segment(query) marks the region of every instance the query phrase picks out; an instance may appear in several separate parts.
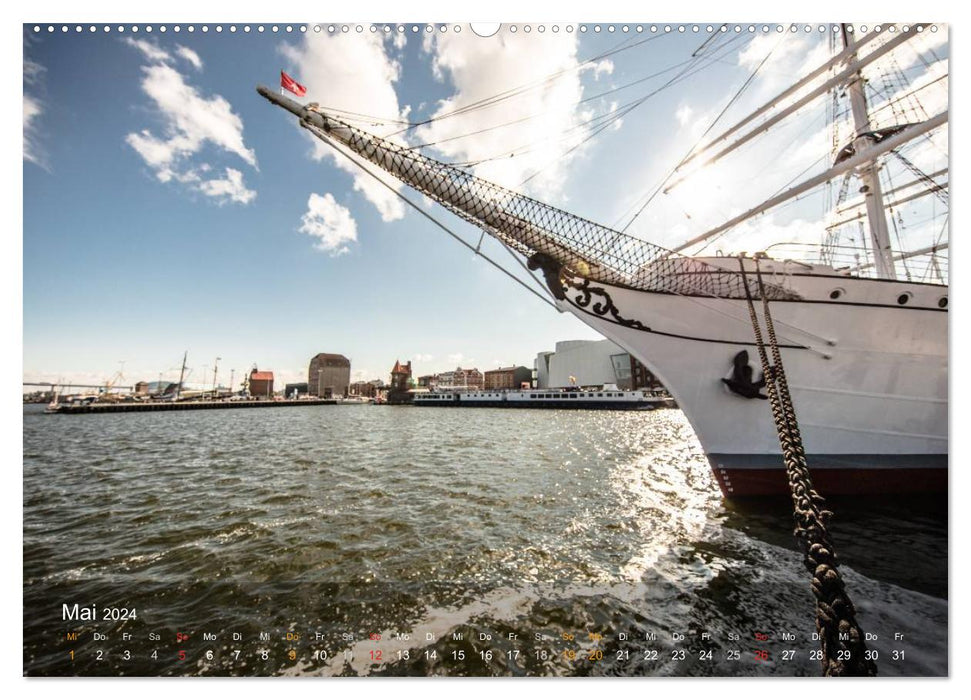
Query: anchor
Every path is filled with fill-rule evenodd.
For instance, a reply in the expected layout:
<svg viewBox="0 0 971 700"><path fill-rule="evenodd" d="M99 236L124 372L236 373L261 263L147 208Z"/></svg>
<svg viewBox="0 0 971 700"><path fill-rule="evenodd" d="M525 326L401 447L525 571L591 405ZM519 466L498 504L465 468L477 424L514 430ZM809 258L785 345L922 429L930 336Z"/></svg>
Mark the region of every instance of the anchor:
<svg viewBox="0 0 971 700"><path fill-rule="evenodd" d="M764 376L757 382L753 381L753 369L749 363L749 354L745 349L736 354L733 360L733 372L731 378L721 378L732 392L745 398L751 399L756 398L766 400L769 398L759 391L767 384Z"/></svg>

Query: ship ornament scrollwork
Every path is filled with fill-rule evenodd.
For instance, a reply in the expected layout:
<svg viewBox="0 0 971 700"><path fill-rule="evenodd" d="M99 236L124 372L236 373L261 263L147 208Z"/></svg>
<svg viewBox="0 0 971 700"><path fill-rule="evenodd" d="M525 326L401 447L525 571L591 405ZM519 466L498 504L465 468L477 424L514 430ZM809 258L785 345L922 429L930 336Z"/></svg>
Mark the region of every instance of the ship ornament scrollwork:
<svg viewBox="0 0 971 700"><path fill-rule="evenodd" d="M609 294L604 288L592 286L589 279L569 277L564 280L566 286L578 292L571 300L578 308L591 311L595 315L605 318L623 326L644 331L651 331L650 327L634 319L629 319L622 316Z"/></svg>
<svg viewBox="0 0 971 700"><path fill-rule="evenodd" d="M758 381L754 381L754 371L749 362L749 354L745 349L735 355L733 359L733 367L731 376L727 378L722 378L722 382L736 395L749 399L769 399L760 390L765 387L766 382L764 374Z"/></svg>
<svg viewBox="0 0 971 700"><path fill-rule="evenodd" d="M541 269L548 287L555 298L562 301L567 301L580 309L623 326L649 332L650 328L639 321L623 317L607 291L602 287L592 286L590 279L568 273L562 264L551 256L538 251L529 258L528 267L532 270ZM578 294L568 296L568 292L572 289Z"/></svg>

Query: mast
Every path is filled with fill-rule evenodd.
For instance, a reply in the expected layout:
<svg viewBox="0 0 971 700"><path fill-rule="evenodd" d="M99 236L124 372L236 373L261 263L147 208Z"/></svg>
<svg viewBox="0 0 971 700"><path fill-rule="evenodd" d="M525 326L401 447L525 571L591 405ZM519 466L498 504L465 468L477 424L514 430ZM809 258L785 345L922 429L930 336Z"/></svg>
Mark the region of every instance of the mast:
<svg viewBox="0 0 971 700"><path fill-rule="evenodd" d="M678 252L710 238L789 200L855 168L864 168L873 163L876 158L933 129L947 123L949 113L944 111L923 122L911 125L884 139L867 151L859 152L820 174L788 189L722 224L682 243L672 250ZM866 196L866 205L871 205L871 198ZM892 260L889 267L893 269Z"/></svg>
<svg viewBox="0 0 971 700"><path fill-rule="evenodd" d="M896 273L890 241L877 160L873 158L862 165L857 172L862 184L860 191L864 197L869 225L871 245L874 255L875 267L878 277L889 279L896 279ZM857 154L868 153L876 143L871 131L864 88L864 81L862 70L858 70L848 86L856 136L853 142L853 148ZM842 33L845 48L852 48L857 42L848 24L842 24Z"/></svg>
<svg viewBox="0 0 971 700"><path fill-rule="evenodd" d="M186 366L187 355L187 351L185 351L180 373L180 377L178 385L177 385L175 394L174 401L178 401L180 397Z"/></svg>
<svg viewBox="0 0 971 700"><path fill-rule="evenodd" d="M871 52L861 59L846 49L835 58L843 57L850 53L848 60L850 65L757 126L741 135L717 153L706 159L701 165L709 165L714 163L793 114L819 96L839 86L845 85L847 79L859 75L863 67L870 64L911 38L910 34L900 33L899 35ZM791 88L785 91L759 109L694 153L682 163L681 167L727 138L749 123L757 116L772 109L783 99L808 82L804 79ZM689 177L686 173L666 186L663 191L665 195ZM836 63L831 60L809 75L816 76ZM858 48L866 39L850 47Z"/></svg>

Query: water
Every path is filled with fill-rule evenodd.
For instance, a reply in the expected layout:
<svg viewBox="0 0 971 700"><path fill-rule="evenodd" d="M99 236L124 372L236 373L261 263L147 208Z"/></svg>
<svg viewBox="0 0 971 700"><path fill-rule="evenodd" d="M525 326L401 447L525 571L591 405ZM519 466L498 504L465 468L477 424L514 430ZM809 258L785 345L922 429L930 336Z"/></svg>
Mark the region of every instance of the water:
<svg viewBox="0 0 971 700"><path fill-rule="evenodd" d="M732 504L723 501L696 438L680 411L622 412L428 408L362 405L253 410L63 416L24 410L24 672L33 675L817 675L812 598L792 534L786 499ZM947 502L907 498L834 501L833 537L844 562L842 570L864 629L875 635L880 675L947 675ZM62 607L97 605L98 621L64 621ZM104 621L105 608L135 608L135 620Z"/></svg>

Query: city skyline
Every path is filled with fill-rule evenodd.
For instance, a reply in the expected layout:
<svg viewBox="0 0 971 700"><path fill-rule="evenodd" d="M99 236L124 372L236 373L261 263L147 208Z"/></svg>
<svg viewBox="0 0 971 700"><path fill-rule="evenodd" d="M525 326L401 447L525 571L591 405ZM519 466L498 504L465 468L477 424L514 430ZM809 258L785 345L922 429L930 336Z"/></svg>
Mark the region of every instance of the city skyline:
<svg viewBox="0 0 971 700"><path fill-rule="evenodd" d="M376 25L319 25L322 31L263 32L196 31L46 32L24 26L24 380L100 383L123 367L129 382L177 377L183 351L189 351L192 382L220 357L220 380L256 367L273 371L281 383L306 380L307 362L317 352L341 353L352 361L352 381L385 377L396 359L412 361L417 375L464 367L528 366L558 341L602 337L574 318L558 314L317 141L254 93L257 82L277 87L282 69L308 88L307 101L381 120L365 126L447 161L474 163L475 173L607 225L621 228L764 59L766 80L733 103L722 125L773 95L795 69L824 61L827 45L817 32L744 31L727 36L662 25L623 32L620 24L597 30L511 32L508 24L492 39L475 38L465 24L433 29ZM743 207L720 192L725 173L700 173L701 184L657 197L629 230L661 245L674 245ZM822 195L762 218L719 242L731 251L759 249L768 240L811 240L823 231ZM752 182L753 197L765 169L795 175L829 146L815 112L795 122L794 133L811 133L786 163L742 160L726 172ZM496 242L401 187L400 192L523 280L527 275ZM919 45L928 80L946 65L947 30ZM451 118L451 113L519 87L520 95ZM692 80L675 80L698 52L711 51ZM773 138L791 143L794 131L780 130Z"/></svg>

